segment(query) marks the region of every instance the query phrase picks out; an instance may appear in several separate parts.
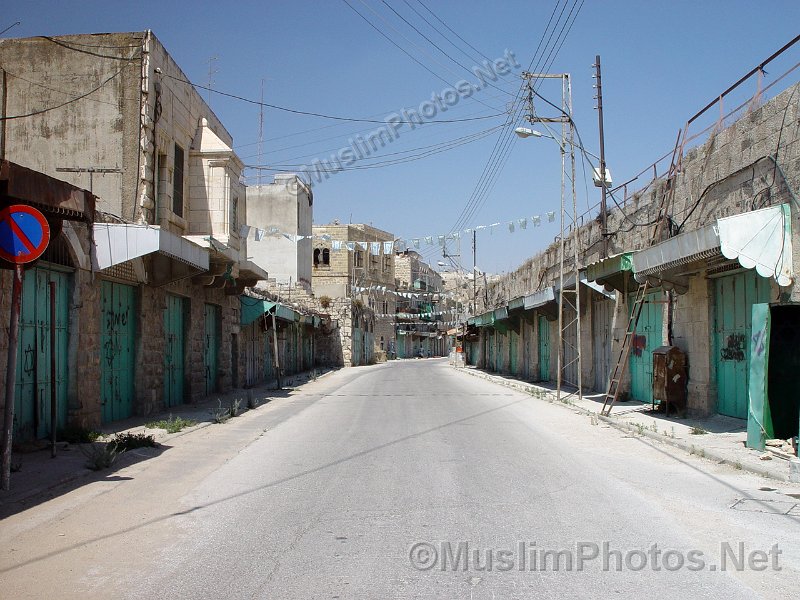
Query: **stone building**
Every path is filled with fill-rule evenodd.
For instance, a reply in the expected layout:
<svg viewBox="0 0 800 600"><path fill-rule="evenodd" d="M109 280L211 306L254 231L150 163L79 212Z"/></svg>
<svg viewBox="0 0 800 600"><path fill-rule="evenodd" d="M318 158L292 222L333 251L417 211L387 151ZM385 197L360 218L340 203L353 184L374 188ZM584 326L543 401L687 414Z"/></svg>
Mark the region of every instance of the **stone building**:
<svg viewBox="0 0 800 600"><path fill-rule="evenodd" d="M446 353L445 333L448 328L444 323L453 315L443 293L444 288L442 276L425 262L420 254L412 249L395 253L395 276L397 295L397 333L396 354L398 358L441 356Z"/></svg>
<svg viewBox="0 0 800 600"><path fill-rule="evenodd" d="M32 281L57 279L65 296L61 317L67 347L81 350L69 353L60 400L71 423L90 426L147 413L243 385L247 357L240 342L241 295L245 288L269 277L264 269L247 259L246 240L239 235L247 213L245 187L239 182L243 165L232 149L232 138L155 36L149 32L0 40L4 84L1 103L8 119L3 121L2 155L14 163L85 189L97 197L93 226L86 237L67 220L50 256L29 272ZM18 423L18 430L29 436L40 434L27 423ZM29 394L23 385L17 394Z"/></svg>
<svg viewBox="0 0 800 600"><path fill-rule="evenodd" d="M395 342L394 327L394 315L396 309L394 251L394 235L366 224L333 224L313 226L314 244L313 255L318 258L312 265L312 286L314 295L318 298L340 299L347 298L352 300L354 318L353 335L350 340L344 340L343 352L351 357L352 364L363 364L377 353L378 358L383 358Z"/></svg>
<svg viewBox="0 0 800 600"><path fill-rule="evenodd" d="M799 113L800 83L764 103L755 98L740 111L728 127L712 126L703 133L705 141L679 154L678 175L668 181L665 175L654 179L629 196L617 189L619 207L608 214L609 258L603 258L600 223L593 219L568 238L566 256L572 256L571 244L578 243L581 273L581 340L574 330L565 333L565 364L569 359L567 346L581 347L583 387L605 392L627 325L629 312L640 285L647 281L645 302L635 334L623 387L625 397L644 402L653 400L653 351L660 346L676 346L688 356L688 412L697 415L721 414L742 419L760 420L772 410L773 419L764 419L763 431L785 439L798 432L798 400L788 390L797 388L798 357L792 346L800 329L798 271L800 160L796 123ZM491 285L479 313L468 322L473 341L467 355L473 363L533 380L555 380L558 345L557 317L559 248L555 243ZM761 361L757 377L770 372L770 391L764 405L750 403L752 360ZM754 321L758 306L768 306L772 319L768 367L761 348L753 356L752 345L769 333L769 325ZM653 224L658 222L662 198L672 190L661 237L653 240ZM564 377L574 382L575 372Z"/></svg>

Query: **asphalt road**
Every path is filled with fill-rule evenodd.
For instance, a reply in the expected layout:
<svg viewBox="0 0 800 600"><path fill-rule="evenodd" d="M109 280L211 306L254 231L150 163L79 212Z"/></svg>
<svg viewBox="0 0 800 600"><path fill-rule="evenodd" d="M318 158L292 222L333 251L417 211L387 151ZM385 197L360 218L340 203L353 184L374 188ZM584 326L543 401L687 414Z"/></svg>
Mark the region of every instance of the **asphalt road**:
<svg viewBox="0 0 800 600"><path fill-rule="evenodd" d="M785 514L800 486L778 485L634 436L628 436L563 408L455 371L442 360L421 360L342 370L307 385L293 397L177 439L159 457L126 468L104 481L90 483L1 522L0 596L4 598L474 598L790 598L800 591L800 515Z"/></svg>

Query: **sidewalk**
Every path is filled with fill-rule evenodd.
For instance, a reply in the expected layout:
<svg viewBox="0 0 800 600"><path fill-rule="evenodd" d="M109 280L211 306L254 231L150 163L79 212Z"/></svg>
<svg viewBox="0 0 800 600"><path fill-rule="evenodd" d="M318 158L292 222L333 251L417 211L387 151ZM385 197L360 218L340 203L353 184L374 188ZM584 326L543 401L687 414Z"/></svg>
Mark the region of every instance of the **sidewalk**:
<svg viewBox="0 0 800 600"><path fill-rule="evenodd" d="M603 395L599 393L586 394L580 400L575 396L570 396L560 402L564 407L606 423L619 430L649 438L681 449L691 454L775 480L800 482L800 459L786 460L777 457L768 452L762 453L746 447L746 421L720 415L700 419L667 417L663 413L653 412L650 405L634 401L616 402L609 417L599 415L603 405ZM488 373L473 366L456 369L461 372L530 394L535 398L556 403L555 385L529 383L510 376Z"/></svg>
<svg viewBox="0 0 800 600"><path fill-rule="evenodd" d="M116 478L115 473L124 467L134 463L155 458L163 452L171 440L208 426L212 424L211 409L216 409L221 401L222 408L230 406L232 401L241 399L240 412L247 413L249 397L257 402L257 407L271 402L284 400L290 397L295 387L329 374L334 369L318 369L285 378L281 391L267 385L246 389L238 389L214 395L209 399L199 403L181 405L149 416L138 416L105 425L97 430L105 436L123 432L134 433L146 432L154 437L159 446L151 448L141 448L123 453L111 468L100 471L92 471L86 467L87 458L80 450L80 446L57 440L57 457L51 458L50 443L47 439L24 445L28 451L13 452L12 465L19 464L21 469L11 474L11 490L0 492L0 518L14 505L34 504L41 501L41 496L57 487L70 485L74 488L94 480L107 480ZM144 424L170 418L170 416L196 421L196 425L171 434L162 429L147 429ZM58 490L59 495L70 490Z"/></svg>

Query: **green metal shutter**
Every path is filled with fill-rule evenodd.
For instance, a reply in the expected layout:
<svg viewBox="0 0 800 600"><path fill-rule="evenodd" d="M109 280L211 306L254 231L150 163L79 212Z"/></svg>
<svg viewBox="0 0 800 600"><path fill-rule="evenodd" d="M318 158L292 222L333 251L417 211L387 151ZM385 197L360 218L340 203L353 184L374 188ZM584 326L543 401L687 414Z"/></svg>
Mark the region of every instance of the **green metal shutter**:
<svg viewBox="0 0 800 600"><path fill-rule="evenodd" d="M752 327L752 305L758 303L768 303L770 299L770 282L753 271L746 271L715 280L715 319L713 335L713 359L716 369L717 397L717 409L720 414L743 419L747 418L747 396L749 381L750 351L749 343Z"/></svg>
<svg viewBox="0 0 800 600"><path fill-rule="evenodd" d="M135 365L136 319L136 287L103 280L101 294L102 311L101 316L101 388L102 418L103 422L110 422L131 417L133 409Z"/></svg>
<svg viewBox="0 0 800 600"><path fill-rule="evenodd" d="M642 310L632 342L629 361L629 367L631 379L631 397L635 400L646 403L652 402L653 369L652 351L662 345L663 301L663 294L660 290L646 295ZM629 311L633 305L632 298L629 298Z"/></svg>
<svg viewBox="0 0 800 600"><path fill-rule="evenodd" d="M55 335L57 422L56 427L65 427L67 416L67 382L68 302L70 291L71 275L38 267L25 272L22 295L15 392L15 406L14 433L15 439L24 440L47 437L51 430L51 354L50 281L56 282L55 306L56 310Z"/></svg>
<svg viewBox="0 0 800 600"><path fill-rule="evenodd" d="M164 315L165 342L164 351L164 406L170 407L182 404L184 400L185 360L185 299L176 295L167 294Z"/></svg>
<svg viewBox="0 0 800 600"><path fill-rule="evenodd" d="M542 381L550 381L550 325L546 317L539 315L538 320L538 344L539 366L539 379Z"/></svg>

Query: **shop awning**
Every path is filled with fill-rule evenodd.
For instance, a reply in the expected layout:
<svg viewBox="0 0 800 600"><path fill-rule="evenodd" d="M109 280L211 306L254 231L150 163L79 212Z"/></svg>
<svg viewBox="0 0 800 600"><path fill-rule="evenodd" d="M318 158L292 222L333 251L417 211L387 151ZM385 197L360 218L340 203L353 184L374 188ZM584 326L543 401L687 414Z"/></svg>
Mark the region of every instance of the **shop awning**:
<svg viewBox="0 0 800 600"><path fill-rule="evenodd" d="M0 160L0 180L3 184L3 192L5 196L34 206L43 211L47 216L69 220L93 221L95 217L95 209L96 197L88 191L76 187L63 181L6 160Z"/></svg>
<svg viewBox="0 0 800 600"><path fill-rule="evenodd" d="M594 282L608 291L614 289L622 292L626 292L626 284L628 289L637 286L629 281L632 277L632 252L627 252L617 255L608 257L589 264L584 269L586 276L587 284Z"/></svg>
<svg viewBox="0 0 800 600"><path fill-rule="evenodd" d="M246 296L240 296L240 325L246 326L260 318L265 314L275 314L276 318L289 322L300 321L301 315L289 307L280 303Z"/></svg>
<svg viewBox="0 0 800 600"><path fill-rule="evenodd" d="M91 256L94 270L101 270L154 253L162 258L156 268L151 269L154 285L161 285L207 271L209 267L209 259L208 252L187 240L173 233L155 226L128 224L94 223L93 228L94 251ZM176 261L180 266L168 265L172 261Z"/></svg>
<svg viewBox="0 0 800 600"><path fill-rule="evenodd" d="M676 279L675 270L690 263L719 256L738 261L742 267L749 269L755 268L762 277L775 279L780 286L788 286L793 280L790 206L785 204L718 219L715 223L694 231L681 234L634 254L632 259L635 278L639 283L651 278L676 285L676 289L685 288L685 282Z"/></svg>
<svg viewBox="0 0 800 600"><path fill-rule="evenodd" d="M789 286L793 280L792 251L791 210L788 203L751 212L718 219L718 226L721 253L728 259L736 259L744 268L756 270L762 277L774 279L782 287Z"/></svg>
<svg viewBox="0 0 800 600"><path fill-rule="evenodd" d="M250 287L254 286L258 281L264 281L268 279L268 273L263 269L251 261L247 260L240 263L239 272L239 279L244 280L246 284L250 285Z"/></svg>
<svg viewBox="0 0 800 600"><path fill-rule="evenodd" d="M555 301L555 286L549 286L524 297L523 304L525 310L529 310L538 308Z"/></svg>

